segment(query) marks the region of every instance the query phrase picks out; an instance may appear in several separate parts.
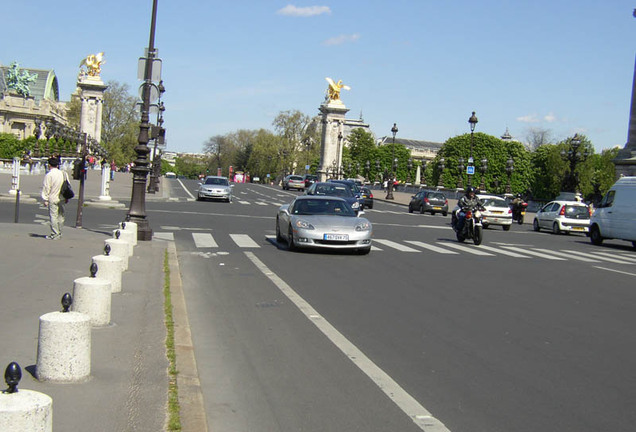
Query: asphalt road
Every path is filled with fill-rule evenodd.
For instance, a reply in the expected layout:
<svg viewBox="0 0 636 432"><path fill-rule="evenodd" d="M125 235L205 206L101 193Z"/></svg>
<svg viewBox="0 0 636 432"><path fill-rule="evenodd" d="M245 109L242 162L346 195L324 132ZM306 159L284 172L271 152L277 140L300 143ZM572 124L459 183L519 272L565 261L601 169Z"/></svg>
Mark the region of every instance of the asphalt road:
<svg viewBox="0 0 636 432"><path fill-rule="evenodd" d="M636 279L636 253L625 243L611 242L594 248L586 236L535 233L528 223L505 232L498 228L485 230L483 245L457 244L447 217L408 213L405 207L379 201L364 215L374 224L374 248L368 256L335 253L289 252L273 238L276 207L299 194L261 185L236 185L234 203L191 201L197 182L174 180L167 183L175 202L147 202L146 209L155 237L175 241L208 419L213 431L418 431L489 432L634 430L636 389L632 372L636 355L636 339L631 329L636 324L634 283ZM113 220L104 213L124 210L85 208L84 225L88 228ZM22 220L45 222L45 212L34 205L21 208ZM9 217L6 205L1 219Z"/></svg>
<svg viewBox="0 0 636 432"><path fill-rule="evenodd" d="M180 202L178 218L171 210L149 209L149 217L164 224L154 230L176 241L209 423L217 431L361 430L370 431L444 430L459 431L572 431L629 430L636 420L636 413L631 407L636 391L631 378L636 346L631 329L636 322L634 286L636 256L630 248L618 243L601 248L593 247L585 236L534 233L529 225L515 226L507 233L498 228L485 230L483 246L458 245L445 217L407 213L405 207L379 202L365 214L374 224L375 248L367 257L338 253L290 252L273 239L276 207L298 194L260 185L236 185L234 203ZM195 182L173 183L173 197L182 185L193 194Z"/></svg>

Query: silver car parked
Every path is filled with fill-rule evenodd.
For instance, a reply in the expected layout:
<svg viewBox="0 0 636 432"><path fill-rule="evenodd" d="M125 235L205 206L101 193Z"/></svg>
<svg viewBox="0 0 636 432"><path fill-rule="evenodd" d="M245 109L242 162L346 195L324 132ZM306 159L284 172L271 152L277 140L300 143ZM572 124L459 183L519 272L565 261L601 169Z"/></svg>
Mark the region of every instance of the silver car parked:
<svg viewBox="0 0 636 432"><path fill-rule="evenodd" d="M278 211L276 219L276 236L277 242L286 244L289 250L300 248L346 249L356 251L361 254L368 254L371 248L372 238L372 225L367 219L360 217L363 212L357 214L344 199L332 196L320 196L304 195L296 198L289 204L282 205Z"/></svg>
<svg viewBox="0 0 636 432"><path fill-rule="evenodd" d="M232 201L232 189L233 185L230 185L227 177L215 176L207 176L199 186L197 190L197 200L200 201L204 199L213 199L226 201L228 203Z"/></svg>

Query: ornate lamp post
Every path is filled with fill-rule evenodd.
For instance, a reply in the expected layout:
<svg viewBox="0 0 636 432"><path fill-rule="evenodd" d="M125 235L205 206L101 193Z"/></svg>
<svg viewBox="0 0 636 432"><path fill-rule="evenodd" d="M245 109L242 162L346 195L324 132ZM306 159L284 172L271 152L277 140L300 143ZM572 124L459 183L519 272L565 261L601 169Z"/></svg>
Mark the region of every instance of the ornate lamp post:
<svg viewBox="0 0 636 432"><path fill-rule="evenodd" d="M589 153L587 149L582 153L578 152L581 145L581 140L577 134L570 140L569 147L569 151L561 150L561 157L565 160L569 162L569 171L563 182L563 191L570 192L577 192L578 184L578 174L576 170L578 163L583 162L589 157Z"/></svg>
<svg viewBox="0 0 636 432"><path fill-rule="evenodd" d="M438 165L439 170L438 187L438 188L442 188L444 187L443 182L443 174L445 167L445 160L442 156L442 158L440 158Z"/></svg>
<svg viewBox="0 0 636 432"><path fill-rule="evenodd" d="M392 169L391 174L389 180L387 184L387 194L385 199L390 200L394 200L393 191L393 179L395 175L395 171L393 165L395 157L395 137L398 131L396 124L395 122L391 130L393 138L392 143Z"/></svg>
<svg viewBox="0 0 636 432"><path fill-rule="evenodd" d="M413 166L413 162L411 158L410 157L407 161L407 183L411 183L411 175Z"/></svg>
<svg viewBox="0 0 636 432"><path fill-rule="evenodd" d="M152 240L152 230L147 219L145 208L145 202L146 182L149 171L148 154L151 152L148 146L150 125L149 120L149 116L152 80L152 70L156 52L154 45L157 5L157 0L153 0L150 33L147 57L145 63L142 104L140 127L138 138L138 144L134 149L138 159L134 160L135 165L132 169L133 175L133 184L130 208L126 219L137 224L137 236L139 241L148 241Z"/></svg>
<svg viewBox="0 0 636 432"><path fill-rule="evenodd" d="M366 177L366 181L369 182L370 182L370 162L368 159L365 163Z"/></svg>
<svg viewBox="0 0 636 432"><path fill-rule="evenodd" d="M465 167L464 163L465 163L464 157L460 157L458 160L458 166L459 170L458 183L457 185L458 189L463 189L463 172ZM469 186L470 184L470 176L469 178Z"/></svg>
<svg viewBox="0 0 636 432"><path fill-rule="evenodd" d="M375 164L376 170L376 177L379 178L380 182L382 180L381 177L381 165L379 160L376 160Z"/></svg>
<svg viewBox="0 0 636 432"><path fill-rule="evenodd" d="M487 170L487 166L488 162L487 158L483 158L481 161L480 171L481 173L481 180L479 188L481 192L485 191L485 173Z"/></svg>
<svg viewBox="0 0 636 432"><path fill-rule="evenodd" d="M505 193L510 195L511 191L511 176L514 170L514 161L511 156L507 161L506 164L506 170L508 177L508 181L506 187Z"/></svg>
<svg viewBox="0 0 636 432"><path fill-rule="evenodd" d="M474 135L474 131L477 123L478 123L478 119L473 111L471 116L468 121L470 125L471 134L470 149L470 156L468 162L468 166L473 166L474 162L473 155ZM468 186L472 186L472 174L468 174Z"/></svg>

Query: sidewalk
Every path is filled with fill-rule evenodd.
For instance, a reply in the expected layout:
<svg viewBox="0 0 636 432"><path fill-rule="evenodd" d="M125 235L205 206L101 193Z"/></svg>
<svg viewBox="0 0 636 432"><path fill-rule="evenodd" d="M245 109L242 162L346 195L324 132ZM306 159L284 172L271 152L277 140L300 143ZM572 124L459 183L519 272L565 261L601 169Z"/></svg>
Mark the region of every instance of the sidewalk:
<svg viewBox="0 0 636 432"><path fill-rule="evenodd" d="M70 431L160 431L165 429L168 383L163 302L164 271L163 266L167 244L159 240L138 243L122 278L122 292L112 294L111 325L91 330L91 376L87 382L64 384L38 381L33 377L37 356L39 316L61 309L60 299L65 292L73 293L73 280L88 275L92 256L103 254L104 240L113 236L109 229L103 232L65 227L62 240L52 241L43 238L49 231L48 225L0 223L0 272L2 279L0 294L0 337L3 347L0 357L0 366L2 373L10 362L15 361L22 367L22 379L18 387L45 393L53 399L53 430L57 432ZM113 199L129 201L132 185L130 174L118 173L110 188ZM38 199L43 176L21 176L21 190L27 195ZM97 198L100 193L100 175L99 171L89 173L85 199ZM10 176L1 173L0 185L10 186ZM73 186L77 194L78 182L73 180ZM112 220L113 228L121 221Z"/></svg>

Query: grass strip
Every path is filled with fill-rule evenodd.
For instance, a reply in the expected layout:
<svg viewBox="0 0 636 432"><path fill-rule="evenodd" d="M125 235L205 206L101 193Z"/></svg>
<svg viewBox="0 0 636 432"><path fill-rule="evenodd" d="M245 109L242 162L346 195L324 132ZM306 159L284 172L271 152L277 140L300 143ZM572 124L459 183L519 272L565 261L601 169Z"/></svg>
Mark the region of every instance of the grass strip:
<svg viewBox="0 0 636 432"><path fill-rule="evenodd" d="M166 340L166 354L169 361L168 415L168 431L172 432L182 430L180 418L180 407L178 397L176 358L174 332L173 310L171 297L170 284L170 273L168 253L166 248L164 260L164 306L165 324L167 333Z"/></svg>

